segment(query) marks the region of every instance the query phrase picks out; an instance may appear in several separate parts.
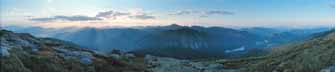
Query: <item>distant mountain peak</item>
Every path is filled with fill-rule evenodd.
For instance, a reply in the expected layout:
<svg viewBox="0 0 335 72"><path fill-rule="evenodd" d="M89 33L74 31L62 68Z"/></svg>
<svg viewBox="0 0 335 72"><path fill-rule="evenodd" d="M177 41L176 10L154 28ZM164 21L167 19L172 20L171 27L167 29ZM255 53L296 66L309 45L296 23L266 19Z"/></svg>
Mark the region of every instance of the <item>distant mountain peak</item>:
<svg viewBox="0 0 335 72"><path fill-rule="evenodd" d="M168 26L181 26L175 23L172 24Z"/></svg>

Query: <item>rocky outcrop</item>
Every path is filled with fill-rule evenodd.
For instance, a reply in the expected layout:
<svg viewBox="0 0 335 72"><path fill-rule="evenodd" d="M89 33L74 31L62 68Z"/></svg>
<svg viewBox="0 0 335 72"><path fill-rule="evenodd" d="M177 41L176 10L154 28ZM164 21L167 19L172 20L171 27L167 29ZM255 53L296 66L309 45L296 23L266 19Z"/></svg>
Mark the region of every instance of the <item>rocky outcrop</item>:
<svg viewBox="0 0 335 72"><path fill-rule="evenodd" d="M232 70L224 69L223 65L214 63L202 62L194 62L187 60L180 60L172 58L163 57L159 57L148 55L145 58L146 63L148 67L148 71L153 72L239 72L239 70Z"/></svg>
<svg viewBox="0 0 335 72"><path fill-rule="evenodd" d="M320 72L335 72L335 66L331 66L327 68L321 70Z"/></svg>
<svg viewBox="0 0 335 72"><path fill-rule="evenodd" d="M0 60L1 64L1 72L140 72L145 70L145 67L143 65L139 64L140 62L136 65L130 62L129 58L128 58L127 54L119 55L122 58L116 58L106 55L101 54L92 50L89 50L68 42L65 42L60 40L45 38L37 38L25 33L15 33L8 31L4 30L0 30L0 37L1 43L0 48L1 56Z"/></svg>

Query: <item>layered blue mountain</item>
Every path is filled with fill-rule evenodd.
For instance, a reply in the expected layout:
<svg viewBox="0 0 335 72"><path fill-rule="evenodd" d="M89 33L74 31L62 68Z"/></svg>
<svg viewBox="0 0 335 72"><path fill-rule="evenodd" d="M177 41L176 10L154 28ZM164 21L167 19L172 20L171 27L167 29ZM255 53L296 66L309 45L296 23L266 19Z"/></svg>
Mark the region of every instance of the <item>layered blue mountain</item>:
<svg viewBox="0 0 335 72"><path fill-rule="evenodd" d="M234 54L246 54L250 51L265 48L269 48L274 46L296 41L303 40L309 38L312 34L324 31L329 30L328 28L314 29L294 29L286 30L267 28L253 28L235 29L220 27L213 27L191 26L180 26L176 24L173 24L168 26L135 27L123 28L78 28L74 27L62 28L51 28L29 27L10 26L3 28L18 32L25 32L30 33L36 36L43 37L50 37L72 42L80 45L83 47L89 48L103 52L109 52L115 49L136 52L146 54L154 54L166 56L177 56L186 52L188 54L192 54L192 56L211 55L216 55L220 56ZM178 55L168 55L173 53ZM188 57L186 56L179 56L182 57Z"/></svg>
<svg viewBox="0 0 335 72"><path fill-rule="evenodd" d="M316 33L320 33L322 32L331 30L331 28L325 27L314 28L296 29L289 29L271 28L267 28L256 27L252 28L244 28L239 30L250 32L248 33L250 33L258 35L260 37L264 38L264 42L263 43L268 43L263 45L268 45L265 47L271 48L269 47L279 46L279 45L291 42L297 42L302 41L308 39L310 39ZM259 42L261 43L263 42Z"/></svg>

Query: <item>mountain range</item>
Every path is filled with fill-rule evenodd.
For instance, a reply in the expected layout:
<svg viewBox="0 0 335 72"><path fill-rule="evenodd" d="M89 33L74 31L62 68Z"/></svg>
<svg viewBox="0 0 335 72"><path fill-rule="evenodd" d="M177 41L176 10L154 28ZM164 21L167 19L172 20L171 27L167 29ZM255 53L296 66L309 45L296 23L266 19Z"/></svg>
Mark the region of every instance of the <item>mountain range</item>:
<svg viewBox="0 0 335 72"><path fill-rule="evenodd" d="M304 40L310 38L315 33L329 30L329 28L305 29L296 29L286 30L267 28L251 28L235 29L220 27L213 27L191 26L182 26L175 24L167 26L162 26L140 27L118 28L78 28L74 27L62 28L52 28L30 27L22 27L14 26L4 27L4 29L12 30L16 32L26 33L30 33L36 36L41 37L49 37L72 42L81 46L85 48L89 48L95 50L106 53L110 52L115 49L119 49L119 50L136 52L142 54L152 54L163 55L165 54L155 53L160 51L158 50L164 50L168 48L172 49L171 52L176 52L184 50L193 50L191 52L198 51L202 53L206 56L208 55L225 56L238 56L242 54L247 54L249 50L261 50L265 48L269 48L283 44L296 41Z"/></svg>
<svg viewBox="0 0 335 72"><path fill-rule="evenodd" d="M116 72L132 72L145 71L149 70L149 72L171 72L172 69L174 72L183 71L190 71L194 72L201 71L218 71L241 72L331 72L335 71L335 30L327 31L314 34L310 38L303 41L288 44L273 48L271 50L269 54L263 56L233 59L222 58L213 60L201 60L197 62L186 60L180 60L171 58L147 56L144 57L149 61L144 61L143 57L126 53L120 51L114 50L109 54L105 54L98 51L92 50L89 48L83 48L76 44L70 42L49 38L38 38L26 33L16 33L5 30L0 30L1 49L0 58L2 72ZM180 50L185 49L184 54L193 54L185 51L190 51L194 49L188 48L169 48L161 52L175 49ZM196 51L192 51L192 52L196 53Z"/></svg>

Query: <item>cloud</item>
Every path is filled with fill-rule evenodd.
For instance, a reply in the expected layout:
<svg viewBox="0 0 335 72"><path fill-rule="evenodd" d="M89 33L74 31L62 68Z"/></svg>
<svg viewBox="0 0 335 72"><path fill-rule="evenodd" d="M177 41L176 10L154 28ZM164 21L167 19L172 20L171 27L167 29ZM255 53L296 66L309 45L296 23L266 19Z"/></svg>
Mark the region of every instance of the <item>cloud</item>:
<svg viewBox="0 0 335 72"><path fill-rule="evenodd" d="M59 20L66 21L86 21L99 20L103 20L101 18L93 17L84 16L80 15L70 16L64 16L60 15L58 16L51 17L47 18L49 17L41 18L33 18L29 20L33 21L37 21L46 22Z"/></svg>
<svg viewBox="0 0 335 72"><path fill-rule="evenodd" d="M203 14L199 17L209 17L211 15L231 15L235 14L232 12L220 10L211 10L213 11L209 11L203 12Z"/></svg>
<svg viewBox="0 0 335 72"><path fill-rule="evenodd" d="M149 19L156 19L156 17L148 14L144 12L131 13L129 12L122 12L116 11L110 10L112 11L101 12L96 15L97 18L108 18L117 19L118 17L125 16L129 18L136 19L144 20Z"/></svg>
<svg viewBox="0 0 335 72"><path fill-rule="evenodd" d="M129 16L129 18L138 19L143 20L152 19L156 19L156 17L151 15L145 14L139 14L141 15L137 15Z"/></svg>
<svg viewBox="0 0 335 72"><path fill-rule="evenodd" d="M151 19L156 19L156 16L151 15L144 12L139 12L135 13L129 12L123 12L111 10L110 11L100 12L96 15L93 17L85 16L81 15L69 16L60 15L51 17L35 18L28 19L31 21L45 22L58 21L58 20L65 21L96 21L100 20L111 19L115 20L119 18L132 19L144 20Z"/></svg>
<svg viewBox="0 0 335 72"><path fill-rule="evenodd" d="M168 15L176 15L174 16L183 15L192 15L190 14L195 15L196 15L200 17L209 17L211 15L233 15L234 13L229 11L219 10L214 10L200 11L194 11L188 10L184 10L182 11L178 11L174 13Z"/></svg>
<svg viewBox="0 0 335 72"><path fill-rule="evenodd" d="M210 15L216 15L214 14L221 15L230 15L235 14L233 12L225 11L217 10L213 10L215 11L209 11L205 12L205 14Z"/></svg>
<svg viewBox="0 0 335 72"><path fill-rule="evenodd" d="M96 15L96 17L110 18L114 18L115 19L120 16L126 16L131 14L128 12L121 12L110 10L112 11L101 12Z"/></svg>
<svg viewBox="0 0 335 72"><path fill-rule="evenodd" d="M178 11L174 13L168 15L187 15L195 13L198 13L198 11L192 11L188 10L184 10L182 11Z"/></svg>

